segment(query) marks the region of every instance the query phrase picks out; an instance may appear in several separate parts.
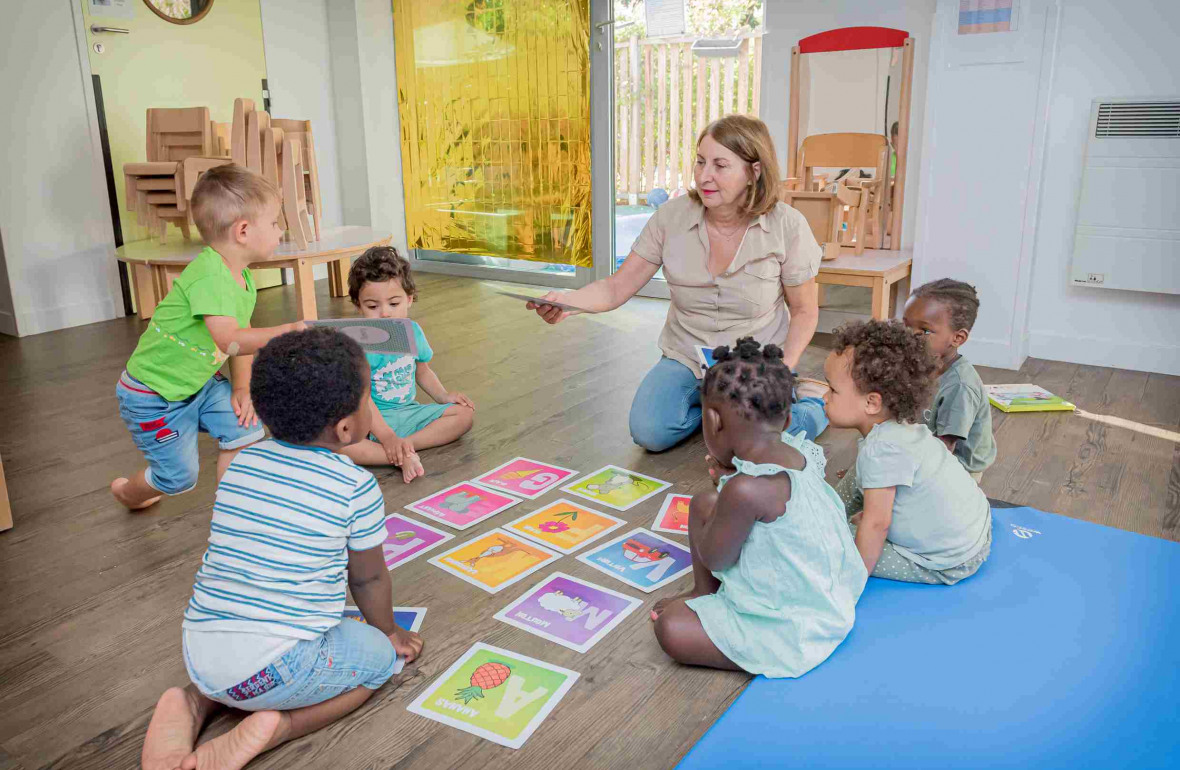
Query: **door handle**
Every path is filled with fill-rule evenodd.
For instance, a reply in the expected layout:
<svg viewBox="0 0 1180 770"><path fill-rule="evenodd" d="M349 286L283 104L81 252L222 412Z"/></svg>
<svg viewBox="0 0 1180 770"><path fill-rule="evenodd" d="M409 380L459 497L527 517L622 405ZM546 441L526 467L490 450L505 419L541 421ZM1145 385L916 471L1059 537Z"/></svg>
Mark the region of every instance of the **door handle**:
<svg viewBox="0 0 1180 770"><path fill-rule="evenodd" d="M107 26L97 25L91 25L90 29L92 33L96 34L101 33L112 33L129 34L130 30L125 28Z"/></svg>

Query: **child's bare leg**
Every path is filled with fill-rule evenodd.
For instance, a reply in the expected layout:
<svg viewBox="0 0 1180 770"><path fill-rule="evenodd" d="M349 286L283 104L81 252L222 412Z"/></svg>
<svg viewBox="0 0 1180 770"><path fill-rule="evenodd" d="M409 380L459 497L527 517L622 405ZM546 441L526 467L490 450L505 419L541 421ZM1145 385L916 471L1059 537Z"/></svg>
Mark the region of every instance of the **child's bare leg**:
<svg viewBox="0 0 1180 770"><path fill-rule="evenodd" d="M215 710L222 706L204 696L191 683L187 688L173 687L166 691L158 701L147 731L141 758L143 770L176 770L192 752L202 725Z"/></svg>
<svg viewBox="0 0 1180 770"><path fill-rule="evenodd" d="M705 632L696 613L681 599L677 599L667 605L656 621L655 631L658 642L663 650L676 661L684 664L739 671L743 670L726 657L713 643Z"/></svg>
<svg viewBox="0 0 1180 770"><path fill-rule="evenodd" d="M220 450L218 458L216 479L218 484L232 461L241 450L247 448L244 446L231 450Z"/></svg>
<svg viewBox="0 0 1180 770"><path fill-rule="evenodd" d="M256 712L247 717L231 731L202 745L187 757L181 767L185 770L238 770L259 754L292 740L314 732L344 717L364 704L376 691L361 686L319 704L286 712L270 711Z"/></svg>
<svg viewBox="0 0 1180 770"><path fill-rule="evenodd" d="M360 442L343 448L340 452L352 459L354 463L364 466L383 466L391 464L384 448L380 443L366 439ZM408 483L418 477L424 475L424 468L418 455L414 451L401 467L404 482Z"/></svg>
<svg viewBox="0 0 1180 770"><path fill-rule="evenodd" d="M695 494L690 504L689 523L689 542L694 580L694 586L690 592L658 601L654 606L651 614L653 621L674 601L715 593L720 586L720 582L703 564L698 551L698 545L704 524L712 515L715 509L718 493L714 491Z"/></svg>
<svg viewBox="0 0 1180 770"><path fill-rule="evenodd" d="M140 510L148 507L159 501L162 497L161 493L146 483L146 469L142 469L130 478L123 477L117 478L110 485L111 492L115 499L130 510Z"/></svg>
<svg viewBox="0 0 1180 770"><path fill-rule="evenodd" d="M439 418L422 429L408 436L414 445L415 451L444 445L453 442L472 428L474 416L474 411L468 407L452 403Z"/></svg>

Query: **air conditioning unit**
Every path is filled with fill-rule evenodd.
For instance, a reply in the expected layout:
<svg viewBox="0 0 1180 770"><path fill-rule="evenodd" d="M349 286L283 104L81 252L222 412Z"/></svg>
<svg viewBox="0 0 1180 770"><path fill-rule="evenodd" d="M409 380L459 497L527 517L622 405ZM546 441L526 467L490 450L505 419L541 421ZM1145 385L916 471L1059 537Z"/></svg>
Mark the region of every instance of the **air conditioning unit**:
<svg viewBox="0 0 1180 770"><path fill-rule="evenodd" d="M1105 99L1093 101L1077 218L1070 282L1076 286L1180 294L1180 98L1174 99Z"/></svg>

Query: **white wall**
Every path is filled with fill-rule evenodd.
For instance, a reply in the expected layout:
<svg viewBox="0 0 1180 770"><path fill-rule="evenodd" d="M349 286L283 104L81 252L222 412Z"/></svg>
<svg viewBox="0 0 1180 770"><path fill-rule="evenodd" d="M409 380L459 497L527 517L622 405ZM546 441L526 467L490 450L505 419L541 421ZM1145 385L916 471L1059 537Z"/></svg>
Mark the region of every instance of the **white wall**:
<svg viewBox="0 0 1180 770"><path fill-rule="evenodd" d="M1044 193L1035 240L1036 251L1029 322L1031 356L1096 365L1180 374L1180 296L1110 290L1089 290L1068 285L1068 271L1072 250L1091 100L1099 97L1180 96L1180 3L1145 0L1062 0L1058 50L1049 102L1048 141L1044 167Z"/></svg>
<svg viewBox="0 0 1180 770"><path fill-rule="evenodd" d="M0 102L4 107L5 119L0 122L0 144L5 162L3 183L0 187L0 225L4 239L4 259L11 291L11 307L18 333L25 335L113 318L121 311L120 291L113 259L113 235L96 124L88 96L89 65L76 40L73 0L49 0L39 3L6 3L4 24L0 26Z"/></svg>
<svg viewBox="0 0 1180 770"><path fill-rule="evenodd" d="M789 110L790 61L791 49L801 38L831 29L853 26L878 26L906 30L915 40L915 56L905 200L903 206L902 248L913 246L915 238L914 222L920 193L919 169L923 152L920 128L926 104L926 77L935 0L894 0L888 3L872 0L767 0L764 21L767 35L763 43L761 117L768 125L785 172ZM844 98L843 94L836 93L831 98Z"/></svg>

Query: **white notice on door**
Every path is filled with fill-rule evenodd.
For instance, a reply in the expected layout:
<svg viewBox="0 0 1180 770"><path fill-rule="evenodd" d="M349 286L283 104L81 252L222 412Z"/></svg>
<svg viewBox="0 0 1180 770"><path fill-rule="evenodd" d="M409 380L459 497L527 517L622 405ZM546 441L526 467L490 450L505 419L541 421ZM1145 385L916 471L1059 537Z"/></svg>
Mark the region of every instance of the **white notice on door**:
<svg viewBox="0 0 1180 770"><path fill-rule="evenodd" d="M684 0L645 0L646 34L647 38L683 35L686 30L685 5Z"/></svg>
<svg viewBox="0 0 1180 770"><path fill-rule="evenodd" d="M131 19L135 18L135 7L132 0L89 0L89 12L92 17L101 17Z"/></svg>

